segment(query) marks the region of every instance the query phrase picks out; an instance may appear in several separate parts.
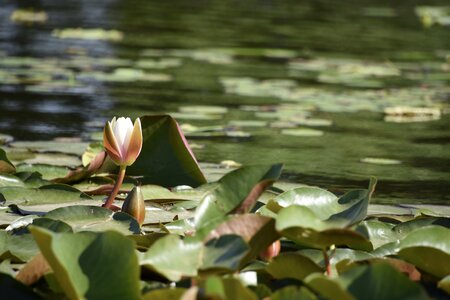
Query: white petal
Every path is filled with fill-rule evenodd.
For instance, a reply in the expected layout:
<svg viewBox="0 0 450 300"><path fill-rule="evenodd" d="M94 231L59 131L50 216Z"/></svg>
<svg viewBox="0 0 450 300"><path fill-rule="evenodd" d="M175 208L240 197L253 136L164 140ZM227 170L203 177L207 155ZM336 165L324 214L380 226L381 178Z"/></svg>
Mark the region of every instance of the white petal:
<svg viewBox="0 0 450 300"><path fill-rule="evenodd" d="M119 117L116 121L113 128L114 136L115 136L120 148L121 148L122 155L125 155L127 149L129 144L131 133L133 129L133 124L130 118Z"/></svg>

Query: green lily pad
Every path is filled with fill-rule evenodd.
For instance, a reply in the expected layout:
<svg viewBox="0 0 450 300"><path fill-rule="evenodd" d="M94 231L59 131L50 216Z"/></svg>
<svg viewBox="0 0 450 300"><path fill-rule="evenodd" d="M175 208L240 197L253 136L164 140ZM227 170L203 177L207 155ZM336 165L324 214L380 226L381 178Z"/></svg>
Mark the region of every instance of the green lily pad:
<svg viewBox="0 0 450 300"><path fill-rule="evenodd" d="M335 250L330 250L328 254L329 256L329 263L333 266L344 260L350 260L354 262L358 261L367 260L375 257L372 254L364 251L351 249L339 248L333 249ZM322 268L326 268L325 264L323 251L315 249L303 249L296 252L307 257L313 261Z"/></svg>
<svg viewBox="0 0 450 300"><path fill-rule="evenodd" d="M229 216L224 222L220 223L217 227L212 230L208 227L205 227L196 232L196 238L202 239L207 233L206 240L214 238L218 238L224 235L238 235L243 238L245 242L249 243L250 249L246 257L242 261L242 263L246 263L257 257L259 253L265 249L280 237L279 236L274 227L274 219L254 214L241 214L239 215Z"/></svg>
<svg viewBox="0 0 450 300"><path fill-rule="evenodd" d="M442 278L450 274L450 239L448 238L450 235L450 229L434 225L430 225L411 232L399 243L398 248L399 249L398 256L413 264L420 269L425 271L439 278Z"/></svg>
<svg viewBox="0 0 450 300"><path fill-rule="evenodd" d="M357 299L385 299L389 300L400 299L428 299L427 294L419 284L412 281L388 264L377 264L366 266L357 266L341 274L337 281L349 292Z"/></svg>
<svg viewBox="0 0 450 300"><path fill-rule="evenodd" d="M0 187L4 187L11 186L21 187L25 186L25 183L19 178L13 175L8 174L4 173L0 173Z"/></svg>
<svg viewBox="0 0 450 300"><path fill-rule="evenodd" d="M251 290L244 286L240 280L231 277L227 278L223 278L215 276L211 276L201 283L202 287L206 296L215 299L217 298L222 299L249 300L257 300L258 298Z"/></svg>
<svg viewBox="0 0 450 300"><path fill-rule="evenodd" d="M143 147L140 155L134 164L127 169L127 175L144 176L139 180L145 184L155 184L168 187L183 185L198 186L207 182L202 173L194 156L188 145L187 141L181 132L178 125L174 119L166 115L164 116L146 116L141 118L143 134Z"/></svg>
<svg viewBox="0 0 450 300"><path fill-rule="evenodd" d="M438 287L442 289L448 293L446 294L450 294L450 274L443 278L443 279L438 282Z"/></svg>
<svg viewBox="0 0 450 300"><path fill-rule="evenodd" d="M249 251L249 247L242 237L235 235L223 235L218 238L209 240L205 245L201 268L202 272L206 272L209 274L212 272L231 272L236 271L239 267L242 259L246 256Z"/></svg>
<svg viewBox="0 0 450 300"><path fill-rule="evenodd" d="M332 278L318 273L314 273L307 276L304 280L305 284L311 289L319 295L326 299L334 299L351 300L355 299L339 282Z"/></svg>
<svg viewBox="0 0 450 300"><path fill-rule="evenodd" d="M260 194L280 176L282 165L279 164L268 166L246 166L229 173L219 180L217 188L206 194L199 204L196 211L195 218L196 227L199 228L219 221L228 214L236 210L249 211L256 201Z"/></svg>
<svg viewBox="0 0 450 300"><path fill-rule="evenodd" d="M157 240L146 252L141 254L140 257L139 264L146 268L163 276L172 281L179 281L184 276L196 276L200 264L203 247L202 243L193 241L181 240L179 236L173 235L168 235Z"/></svg>
<svg viewBox="0 0 450 300"><path fill-rule="evenodd" d="M108 30L100 28L67 28L63 29L56 29L52 31L52 36L62 39L74 39L95 40L118 41L120 41L123 39L123 34L121 31L113 30Z"/></svg>
<svg viewBox="0 0 450 300"><path fill-rule="evenodd" d="M304 206L311 210L321 220L329 220L335 222L347 223L347 225L358 223L366 217L367 213L368 205L376 184L376 178L371 178L368 189L362 189L350 191L339 198L327 191L316 187L301 187L283 193L277 196L267 204L267 208L272 209L276 213L278 209L292 205L299 205Z"/></svg>
<svg viewBox="0 0 450 300"><path fill-rule="evenodd" d="M403 163L399 160L383 158L367 157L362 159L361 158L360 162L372 164L387 165L397 165Z"/></svg>
<svg viewBox="0 0 450 300"><path fill-rule="evenodd" d="M0 231L0 240L2 243L3 248L0 248L0 254L2 258L12 258L15 262L18 258L18 260L26 262L39 253L39 249L35 241L30 233L17 234L9 233L4 231Z"/></svg>
<svg viewBox="0 0 450 300"><path fill-rule="evenodd" d="M14 140L14 138L12 136L5 134L0 133L0 145L3 144L9 143L10 142Z"/></svg>
<svg viewBox="0 0 450 300"><path fill-rule="evenodd" d="M191 106L183 106L179 107L179 111L183 113L192 113L217 114L226 114L229 110L225 107L217 106L193 105Z"/></svg>
<svg viewBox="0 0 450 300"><path fill-rule="evenodd" d="M307 289L308 288L302 287L292 286L289 286L276 290L270 297L271 300L289 300L293 299L310 300L314 300L319 299L315 294Z"/></svg>
<svg viewBox="0 0 450 300"><path fill-rule="evenodd" d="M36 153L33 158L23 160L23 163L30 164L39 164L59 166L70 167L75 167L81 165L81 160L76 156L59 153Z"/></svg>
<svg viewBox="0 0 450 300"><path fill-rule="evenodd" d="M268 123L269 122L258 120L232 120L227 123L231 126L244 127L266 127Z"/></svg>
<svg viewBox="0 0 450 300"><path fill-rule="evenodd" d="M80 299L84 298L97 299L140 299L139 276L139 270L138 261L134 247L134 243L117 232L107 232L97 233L91 232L69 233L53 233L43 228L33 227L30 229L42 253L52 269L60 286L69 299Z"/></svg>
<svg viewBox="0 0 450 300"><path fill-rule="evenodd" d="M345 228L346 222L341 220L328 220L322 221L312 210L303 206L293 205L280 210L276 218L276 228L282 236L286 237L301 245L314 248L325 249L331 245L344 246L359 250L372 251L372 245L366 237L355 231Z"/></svg>
<svg viewBox="0 0 450 300"><path fill-rule="evenodd" d="M291 128L287 129L283 129L281 132L281 134L293 136L306 137L316 137L324 135L324 132L320 130L313 129L307 128Z"/></svg>
<svg viewBox="0 0 450 300"><path fill-rule="evenodd" d="M57 152L71 154L80 156L82 155L89 143L81 142L74 142L66 143L68 142L46 141L15 141L10 144L11 147L16 148L23 148L38 152Z"/></svg>
<svg viewBox="0 0 450 300"><path fill-rule="evenodd" d="M313 261L307 257L297 253L287 253L285 254L281 254L273 258L273 259L268 265L266 269L268 273L277 279L288 278L294 279L303 280L309 275L317 272L322 273L324 270Z"/></svg>
<svg viewBox="0 0 450 300"><path fill-rule="evenodd" d="M158 300L177 299L182 299L183 294L188 290L184 288L165 288L163 289L159 289L151 291L145 294L141 297L141 300Z"/></svg>
<svg viewBox="0 0 450 300"><path fill-rule="evenodd" d="M91 199L92 198L78 190L70 186L66 185L53 184L51 185L42 186L38 188L16 187L0 187L0 194L2 194L6 200L6 205L14 204L21 205L29 205L44 204L61 203L74 202Z"/></svg>
<svg viewBox="0 0 450 300"><path fill-rule="evenodd" d="M17 172L23 172L32 173L36 172L42 174L42 178L46 180L51 180L56 178L63 177L67 175L69 169L67 167L63 166L58 166L42 164L26 164L22 163L18 165L17 166Z"/></svg>
<svg viewBox="0 0 450 300"><path fill-rule="evenodd" d="M115 213L108 209L97 206L78 205L74 206L61 207L51 211L44 215L46 218L63 221L72 227L75 232L82 231L102 231L113 230L127 235L140 233L139 225L135 219L126 213L120 212Z"/></svg>

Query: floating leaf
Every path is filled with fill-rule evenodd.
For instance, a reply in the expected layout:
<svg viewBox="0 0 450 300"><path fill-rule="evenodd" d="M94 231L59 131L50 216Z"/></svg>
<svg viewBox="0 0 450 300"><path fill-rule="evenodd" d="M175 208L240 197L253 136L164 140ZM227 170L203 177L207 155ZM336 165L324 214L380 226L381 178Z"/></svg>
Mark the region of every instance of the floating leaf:
<svg viewBox="0 0 450 300"><path fill-rule="evenodd" d="M255 203L260 194L280 176L282 165L279 164L268 166L246 166L231 172L218 181L218 187L204 196L197 208L195 216L196 227L199 228L218 221L228 214L234 211L240 211L244 212L249 210Z"/></svg>
<svg viewBox="0 0 450 300"><path fill-rule="evenodd" d="M238 235L222 235L218 238L209 240L205 245L201 270L208 273L215 272L231 272L237 270L239 267L242 259L246 256L249 251L249 247L242 237Z"/></svg>
<svg viewBox="0 0 450 300"><path fill-rule="evenodd" d="M180 112L185 113L215 114L224 114L228 112L228 110L226 107L216 106L209 106L201 105L203 106L196 105L192 105L190 106L180 106L179 109Z"/></svg>
<svg viewBox="0 0 450 300"><path fill-rule="evenodd" d="M140 155L134 164L127 169L127 174L131 175L144 176L139 180L143 183L148 183L171 187L171 186L184 185L197 186L207 182L200 169L196 160L175 120L169 116L146 116L141 118L143 137L143 147Z"/></svg>
<svg viewBox="0 0 450 300"><path fill-rule="evenodd" d="M438 287L442 289L448 293L446 294L450 294L450 274L443 278L443 279L438 282Z"/></svg>
<svg viewBox="0 0 450 300"><path fill-rule="evenodd" d="M313 300L320 299L314 295L311 291L304 287L291 286L287 286L277 290L273 293L270 297L271 300L289 300L294 299L309 300Z"/></svg>
<svg viewBox="0 0 450 300"><path fill-rule="evenodd" d="M361 158L360 162L372 164L387 165L397 165L403 163L399 160L392 159L382 158L367 157L362 159Z"/></svg>
<svg viewBox="0 0 450 300"><path fill-rule="evenodd" d="M39 250L32 236L28 233L19 234L8 233L4 231L0 231L0 241L2 241L3 249L0 248L0 255L4 257L9 257L16 261L17 259L21 261L27 261L39 253Z"/></svg>
<svg viewBox="0 0 450 300"><path fill-rule="evenodd" d="M45 218L63 221L72 227L75 232L80 231L102 231L113 230L123 234L140 233L139 225L135 219L127 214L122 212L115 213L108 209L97 206L78 205L76 206L70 206L58 208L49 212L45 216Z"/></svg>
<svg viewBox="0 0 450 300"><path fill-rule="evenodd" d="M372 250L372 246L365 236L344 227L346 222L341 220L331 220L323 221L319 219L315 213L308 208L303 206L293 205L280 210L276 218L276 229L284 236L292 240L298 244L314 248L324 249L332 245L340 245L347 246L354 249L358 249L368 251Z"/></svg>
<svg viewBox="0 0 450 300"><path fill-rule="evenodd" d="M307 276L304 280L305 284L312 290L316 292L319 295L326 299L334 299L351 300L355 299L343 286L341 283L328 276L318 273L314 273Z"/></svg>
<svg viewBox="0 0 450 300"><path fill-rule="evenodd" d="M164 289L159 289L151 291L145 294L141 297L141 300L158 300L177 299L182 299L183 294L188 290L184 288L166 288Z"/></svg>
<svg viewBox="0 0 450 300"><path fill-rule="evenodd" d="M388 300L401 299L428 299L428 296L420 285L411 281L405 276L388 264L381 264L354 267L340 275L340 277L336 280L344 287L357 299L384 299Z"/></svg>
<svg viewBox="0 0 450 300"><path fill-rule="evenodd" d="M13 175L8 174L0 173L0 187L13 186L23 187L25 184L21 179Z"/></svg>
<svg viewBox="0 0 450 300"><path fill-rule="evenodd" d="M450 239L448 238L450 235L450 229L439 226L431 225L415 230L410 233L399 243L398 248L399 250L398 255L403 259L410 262L420 269L425 271L439 278L442 278L450 274Z"/></svg>
<svg viewBox="0 0 450 300"><path fill-rule="evenodd" d="M38 188L14 187L0 187L0 193L5 197L7 205L11 204L30 205L40 204L63 203L80 201L90 199L92 198L72 187L67 185L48 185Z"/></svg>
<svg viewBox="0 0 450 300"><path fill-rule="evenodd" d="M4 150L0 148L0 172L3 173L14 173L16 170L14 166L8 159Z"/></svg>
<svg viewBox="0 0 450 300"><path fill-rule="evenodd" d="M367 189L354 190L350 191L339 198L327 191L316 187L301 187L283 193L277 196L269 203L267 208L277 210L281 207L287 207L290 205L299 205L304 206L311 210L319 219L331 221L349 225L359 222L365 218L367 214L368 205L376 184L376 179L372 178Z"/></svg>
<svg viewBox="0 0 450 300"><path fill-rule="evenodd" d="M68 28L64 29L57 29L53 30L52 35L58 38L63 39L74 39L95 40L118 41L120 41L123 39L123 34L121 31L113 30L107 30L100 28L92 28L88 29L78 28Z"/></svg>
<svg viewBox="0 0 450 300"><path fill-rule="evenodd" d="M116 232L109 232L95 233L91 232L69 233L53 233L45 229L34 227L30 229L39 246L43 255L51 267L60 286L64 291L69 299L80 299L84 298L97 299L139 299L139 268L133 242Z"/></svg>
<svg viewBox="0 0 450 300"><path fill-rule="evenodd" d="M319 130L307 128L294 128L290 129L283 129L281 132L281 134L293 136L306 137L314 137L321 136L325 133L324 132Z"/></svg>
<svg viewBox="0 0 450 300"><path fill-rule="evenodd" d="M280 237L279 236L274 227L274 220L270 218L253 214L241 214L243 215L232 216L227 220L220 224L213 230L208 227L204 228L208 233L206 240L219 237L225 235L239 235L250 245L250 251L242 262L247 262L257 257L260 252L265 249L276 240ZM201 238L204 233L201 231L196 233L196 236Z"/></svg>
<svg viewBox="0 0 450 300"><path fill-rule="evenodd" d="M11 147L16 148L23 148L38 152L55 152L71 154L76 155L82 155L89 143L81 142L74 142L66 143L68 142L48 141L15 141L10 144Z"/></svg>
<svg viewBox="0 0 450 300"><path fill-rule="evenodd" d="M229 278L222 278L215 276L209 276L202 284L206 296L222 299L248 300L258 300L257 296L249 289L244 286L240 280L231 277Z"/></svg>
<svg viewBox="0 0 450 300"><path fill-rule="evenodd" d="M202 243L191 241L184 241L175 235L167 235L153 243L151 247L144 253L140 254L140 265L163 276L172 281L179 281L184 276L197 276L197 270L201 263Z"/></svg>
<svg viewBox="0 0 450 300"><path fill-rule="evenodd" d="M288 278L294 279L303 280L309 275L316 272L322 273L323 269L307 257L300 254L294 253L284 253L286 254L281 254L273 258L273 259L268 265L266 269L268 273L277 279Z"/></svg>

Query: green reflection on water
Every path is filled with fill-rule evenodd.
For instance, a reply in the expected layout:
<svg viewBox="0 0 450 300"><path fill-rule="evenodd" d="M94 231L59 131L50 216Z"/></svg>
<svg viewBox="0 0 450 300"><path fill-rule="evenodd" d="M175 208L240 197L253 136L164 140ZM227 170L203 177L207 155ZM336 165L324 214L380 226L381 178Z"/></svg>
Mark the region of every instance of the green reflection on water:
<svg viewBox="0 0 450 300"><path fill-rule="evenodd" d="M213 1L203 2L130 0L112 2L108 5L90 1L69 2L66 6L48 5L49 24L36 26L7 23L3 28L5 51L0 53L0 131L22 139L47 139L59 135L78 135L97 130L92 121L102 122L112 115L129 115L134 117L148 113L175 113L181 123L199 126L218 126L219 134L197 134L191 141L204 146L194 150L201 161L216 162L229 158L245 164L280 161L286 163L285 179L337 189L366 186L363 182L373 175L380 179L375 202L409 202L448 203L450 160L448 148L450 118L445 114L431 122L395 123L384 121L383 108L401 105L433 107L442 112L448 111L450 73L448 28L436 22L425 29L414 9L424 1L395 2L387 1L347 1L338 5L332 1ZM53 30L75 27L116 29L123 33L123 39L112 43L74 39L60 40L52 34ZM229 108L227 112L179 111L179 106L212 105ZM297 136L281 134L291 128L312 128L324 132L313 136ZM427 1L426 5L443 6L446 1ZM104 12L101 19L95 16L96 11ZM399 164L385 164L390 160L399 161ZM237 121L248 121L247 127Z"/></svg>

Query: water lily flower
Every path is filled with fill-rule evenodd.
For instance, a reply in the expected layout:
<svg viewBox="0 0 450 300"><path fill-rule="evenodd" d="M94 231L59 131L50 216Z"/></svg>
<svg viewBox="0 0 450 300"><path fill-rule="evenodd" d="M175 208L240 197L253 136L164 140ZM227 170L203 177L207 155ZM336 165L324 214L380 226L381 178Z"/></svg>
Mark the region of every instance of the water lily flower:
<svg viewBox="0 0 450 300"><path fill-rule="evenodd" d="M118 119L114 118L106 123L103 136L103 142L105 149L112 161L120 167L117 179L114 187L110 195L104 205L104 207L112 209L113 205L112 204L117 194L125 176L126 167L131 165L135 162L141 151L143 141L141 123L138 117L133 124L130 118L119 117Z"/></svg>
<svg viewBox="0 0 450 300"><path fill-rule="evenodd" d="M143 138L142 137L142 131L140 119L138 117L133 124L130 118L119 117L116 121L115 117L112 120L107 122L104 131L103 140L104 146L109 156L113 161L116 164L120 166L129 166L135 162L141 151Z"/></svg>

